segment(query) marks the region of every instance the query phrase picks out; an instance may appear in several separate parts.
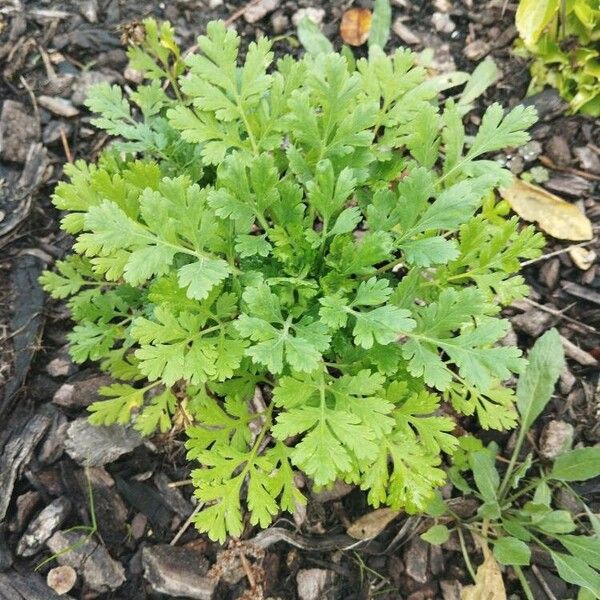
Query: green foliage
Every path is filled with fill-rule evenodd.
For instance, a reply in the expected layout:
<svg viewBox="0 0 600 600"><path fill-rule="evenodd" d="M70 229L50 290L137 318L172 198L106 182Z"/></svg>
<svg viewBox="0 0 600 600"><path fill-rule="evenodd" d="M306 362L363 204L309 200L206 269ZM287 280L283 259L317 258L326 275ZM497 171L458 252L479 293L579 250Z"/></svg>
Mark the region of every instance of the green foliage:
<svg viewBox="0 0 600 600"><path fill-rule="evenodd" d="M118 138L95 166L79 162L65 168L70 181L58 184L53 201L65 214L62 227L75 237L74 253L41 277L44 287L57 298L67 298L76 325L69 338L75 361L97 360L117 380L90 409L94 424L132 423L145 435L187 425L189 459L198 463L192 475L202 509L195 523L215 540L242 533L246 511L251 523L265 527L280 510L292 511L304 499L297 486L299 470L321 487L340 479L360 485L373 505L385 504L413 512L422 511L445 478L441 460L459 447L453 421L441 407L449 401L457 413L476 416L484 428L508 429L517 419L512 394L501 383L526 364L516 348L497 346L508 324L497 316L499 306L525 294L518 261L538 255L543 239L531 229L504 218L502 205L495 205L493 189L511 177L484 154L527 142L526 128L536 119L532 110L518 107L506 114L495 104L486 112L479 131L467 137L460 118L494 75L488 63L467 85L465 96L438 106L438 93L451 85L449 78L429 78L412 53L402 50L388 58L377 45L353 66L343 57L328 51L296 60L286 56L274 64L269 40L251 43L243 63L238 61L239 37L221 23L212 23L198 42L199 52L181 57L170 28L146 20L144 39L131 42L130 59L150 80L127 96L117 87L99 85L87 103L98 114L94 123Z"/></svg>
<svg viewBox="0 0 600 600"><path fill-rule="evenodd" d="M532 81L530 92L538 91L548 84L556 87L562 96L568 101L573 112L579 111L595 116L600 115L600 54L597 43L600 39L600 7L596 0L520 0L516 16L516 25L522 39L517 51L533 54L534 59L531 68Z"/></svg>
<svg viewBox="0 0 600 600"><path fill-rule="evenodd" d="M432 544L444 543L453 529L470 531L493 546L493 554L498 563L514 567L521 576L520 568L530 564L532 550L534 546L550 555L560 577L565 581L580 586L582 599L588 593L594 598L600 597L600 530L596 516L584 505L589 521L588 525L568 511L554 508L554 494L561 485L578 503L582 502L566 482L583 481L600 475L600 448L592 447L567 451L557 457L550 469L535 464L538 474L531 474L534 464L532 453L517 466L524 438L535 420L541 413L549 401L564 364L561 340L556 330L551 330L540 338L529 353L529 365L519 379L517 390L517 406L520 418L520 428L510 462L502 477L495 465L497 450L493 445L486 449L473 441L466 441L454 454L450 477L453 483L461 492L474 495L481 502L474 518L462 520L439 498L428 507L429 514L437 520L421 537ZM519 576L528 598L534 598L525 578ZM472 476L473 486L467 480L469 470Z"/></svg>

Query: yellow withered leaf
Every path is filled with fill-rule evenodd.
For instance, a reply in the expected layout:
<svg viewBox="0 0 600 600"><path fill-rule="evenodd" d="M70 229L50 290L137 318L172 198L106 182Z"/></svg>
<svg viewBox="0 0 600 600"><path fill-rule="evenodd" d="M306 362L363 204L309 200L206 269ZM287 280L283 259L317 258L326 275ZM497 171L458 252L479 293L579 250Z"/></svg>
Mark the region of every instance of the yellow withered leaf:
<svg viewBox="0 0 600 600"><path fill-rule="evenodd" d="M505 588L500 569L493 555L486 546L483 547L484 557L484 562L478 567L475 579L475 585L468 586L462 589L461 600L507 600Z"/></svg>
<svg viewBox="0 0 600 600"><path fill-rule="evenodd" d="M382 532L385 528L395 517L399 515L399 511L389 508L383 508L375 510L360 517L349 526L347 530L348 535L356 539L363 540L372 539Z"/></svg>
<svg viewBox="0 0 600 600"><path fill-rule="evenodd" d="M364 8L351 8L343 14L340 26L340 34L344 42L352 46L359 46L363 44L367 41L371 29L372 15L371 10Z"/></svg>
<svg viewBox="0 0 600 600"><path fill-rule="evenodd" d="M530 222L537 222L541 230L556 238L574 241L582 241L592 239L593 235L591 222L578 207L547 191L542 188L516 178L511 188L501 188L501 194L508 202L513 210L523 219Z"/></svg>

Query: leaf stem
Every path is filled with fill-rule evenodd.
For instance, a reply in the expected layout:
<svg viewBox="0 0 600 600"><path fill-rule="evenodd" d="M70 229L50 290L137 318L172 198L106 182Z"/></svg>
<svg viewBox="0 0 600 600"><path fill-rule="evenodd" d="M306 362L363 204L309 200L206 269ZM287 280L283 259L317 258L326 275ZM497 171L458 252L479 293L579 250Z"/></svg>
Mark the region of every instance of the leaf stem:
<svg viewBox="0 0 600 600"><path fill-rule="evenodd" d="M527 432L527 430L521 425L517 438L510 460L509 464L506 470L500 487L498 493L499 499L501 503L507 491L511 476L513 472Z"/></svg>
<svg viewBox="0 0 600 600"><path fill-rule="evenodd" d="M476 575L473 567L469 557L461 527L459 526L457 529L458 536L462 554L468 571L473 581L476 582Z"/></svg>
<svg viewBox="0 0 600 600"><path fill-rule="evenodd" d="M524 575L523 571L521 567L517 565L513 565L513 568L518 578L522 588L527 600L535 600L531 589Z"/></svg>

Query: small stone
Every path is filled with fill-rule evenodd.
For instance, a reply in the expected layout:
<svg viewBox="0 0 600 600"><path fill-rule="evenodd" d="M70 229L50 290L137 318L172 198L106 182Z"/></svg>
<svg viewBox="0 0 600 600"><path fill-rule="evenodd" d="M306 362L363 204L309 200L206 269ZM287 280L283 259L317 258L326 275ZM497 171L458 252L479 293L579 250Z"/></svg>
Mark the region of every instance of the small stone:
<svg viewBox="0 0 600 600"><path fill-rule="evenodd" d="M74 373L77 369L76 365L66 356L58 356L52 360L47 364L46 369L47 373L52 377L65 377L70 375Z"/></svg>
<svg viewBox="0 0 600 600"><path fill-rule="evenodd" d="M297 27L300 22L305 17L307 17L317 25L320 26L322 23L325 16L325 10L321 8L310 7L306 8L299 9L292 17L293 25Z"/></svg>
<svg viewBox="0 0 600 600"><path fill-rule="evenodd" d="M564 166L568 166L572 159L568 143L564 137L559 135L553 135L546 144L546 152L550 158L556 165L564 167Z"/></svg>
<svg viewBox="0 0 600 600"><path fill-rule="evenodd" d="M551 258L544 263L540 269L540 278L550 290L556 289L560 276L560 260L557 258Z"/></svg>
<svg viewBox="0 0 600 600"><path fill-rule="evenodd" d="M106 83L113 84L117 79L117 73L107 73L103 71L82 71L76 79L72 89L71 100L74 105L79 106L83 106L87 98L88 98L91 87L100 83Z"/></svg>
<svg viewBox="0 0 600 600"><path fill-rule="evenodd" d="M56 559L60 564L70 566L80 573L87 585L93 590L99 592L108 592L119 588L125 581L125 575L123 565L111 557L106 548L94 539L89 537L85 534L72 531L58 531L46 542L50 551L57 554Z"/></svg>
<svg viewBox="0 0 600 600"><path fill-rule="evenodd" d="M524 169L524 159L518 154L513 156L507 161L507 165L510 171L515 175L522 173Z"/></svg>
<svg viewBox="0 0 600 600"><path fill-rule="evenodd" d="M225 0L209 0L208 5L209 3L209 8L213 9L219 7L223 5L224 1Z"/></svg>
<svg viewBox="0 0 600 600"><path fill-rule="evenodd" d="M62 385L55 393L52 400L54 404L67 408L83 408L100 399L99 390L101 387L110 385L113 380L107 375L97 375L84 379L72 380Z"/></svg>
<svg viewBox="0 0 600 600"><path fill-rule="evenodd" d="M523 331L535 338L539 337L543 332L550 328L555 317L547 312L535 309L531 309L521 314L516 315L510 318L513 325L517 330Z"/></svg>
<svg viewBox="0 0 600 600"><path fill-rule="evenodd" d="M104 426L93 426L86 417L81 417L71 423L67 432L67 438L65 442L65 450L77 463L86 466L100 466L112 462L122 455L132 450L143 443L143 439L135 430L118 425Z"/></svg>
<svg viewBox="0 0 600 600"><path fill-rule="evenodd" d="M59 595L67 594L75 585L77 578L76 571L71 566L63 565L52 569L48 572L46 581L48 586L55 591Z"/></svg>
<svg viewBox="0 0 600 600"><path fill-rule="evenodd" d="M132 520L131 525L131 534L134 539L139 540L144 536L146 529L148 521L147 517L142 513L137 513Z"/></svg>
<svg viewBox="0 0 600 600"><path fill-rule="evenodd" d="M490 51L490 47L488 43L480 39L478 39L468 44L467 44L463 50L463 53L467 59L474 61L480 60L487 55Z"/></svg>
<svg viewBox="0 0 600 600"><path fill-rule="evenodd" d="M545 186L547 189L560 195L563 194L578 198L591 194L594 186L593 182L589 181L582 177L576 175L566 174L555 174L546 182Z"/></svg>
<svg viewBox="0 0 600 600"><path fill-rule="evenodd" d="M412 45L419 44L421 41L418 35L417 35L410 29L404 25L402 17L397 17L392 26L393 31L405 44Z"/></svg>
<svg viewBox="0 0 600 600"><path fill-rule="evenodd" d="M289 20L287 16L281 13L275 13L271 18L271 24L273 31L277 36L283 33L289 28L290 24Z"/></svg>
<svg viewBox="0 0 600 600"><path fill-rule="evenodd" d="M280 0L260 0L257 3L248 5L244 13L244 18L248 23L253 24L257 22L276 9L279 5Z"/></svg>
<svg viewBox="0 0 600 600"><path fill-rule="evenodd" d="M64 441L69 422L63 413L59 410L55 408L52 422L46 435L44 440L40 445L37 453L37 457L41 464L49 465L57 461L62 455L64 451Z"/></svg>
<svg viewBox="0 0 600 600"><path fill-rule="evenodd" d="M40 499L40 494L36 491L31 490L25 492L17 497L16 502L16 513L14 517L11 521L8 528L12 532L19 532L24 528L25 524L29 519L37 505Z"/></svg>
<svg viewBox="0 0 600 600"><path fill-rule="evenodd" d="M82 0L79 10L86 20L91 23L98 23L98 7L97 0Z"/></svg>
<svg viewBox="0 0 600 600"><path fill-rule="evenodd" d="M52 120L44 129L42 137L44 144L50 145L60 140L62 136L60 132L63 132L64 136L68 138L72 132L72 128L71 124L61 120Z"/></svg>
<svg viewBox="0 0 600 600"><path fill-rule="evenodd" d="M461 596L461 587L460 583L456 580L441 580L440 583L440 587L442 594L443 600L460 600Z"/></svg>
<svg viewBox="0 0 600 600"><path fill-rule="evenodd" d="M411 541L410 545L405 551L404 558L406 573L410 578L419 583L424 584L428 581L428 556L429 544L419 537L414 537Z"/></svg>
<svg viewBox="0 0 600 600"><path fill-rule="evenodd" d="M585 171L595 174L600 175L600 158L588 145L583 147L578 147L574 149L574 153L581 168Z"/></svg>
<svg viewBox="0 0 600 600"><path fill-rule="evenodd" d="M574 427L570 424L566 422L558 420L551 420L544 428L540 437L540 447L539 452L542 457L548 459L554 459L565 451L570 449L572 445L574 436Z"/></svg>
<svg viewBox="0 0 600 600"><path fill-rule="evenodd" d="M433 3L435 9L440 12L445 13L449 12L452 10L452 6L449 0L434 0Z"/></svg>
<svg viewBox="0 0 600 600"><path fill-rule="evenodd" d="M433 575L438 576L442 574L445 570L445 564L443 551L440 545L430 545L430 568Z"/></svg>
<svg viewBox="0 0 600 600"><path fill-rule="evenodd" d="M335 577L335 573L331 570L315 568L309 569L301 569L297 574L296 579L298 596L300 600L325 600L331 598L331 594L334 587Z"/></svg>
<svg viewBox="0 0 600 600"><path fill-rule="evenodd" d="M442 44L434 48L434 54L430 66L433 69L438 73L454 73L456 70L456 65L449 44ZM423 44L427 45L424 39Z"/></svg>
<svg viewBox="0 0 600 600"><path fill-rule="evenodd" d="M52 502L41 511L29 524L25 532L19 541L16 552L18 555L26 557L32 556L38 552L44 544L63 523L67 517L71 509L71 502L65 497L59 497Z"/></svg>
<svg viewBox="0 0 600 600"><path fill-rule="evenodd" d="M518 345L518 340L517 335L514 329L511 324L506 333L499 341L499 345L512 347Z"/></svg>
<svg viewBox="0 0 600 600"><path fill-rule="evenodd" d="M183 519L187 519L193 511L193 507L189 501L185 499L180 490L176 487L171 487L170 484L172 483L164 473L160 472L155 475L154 482L157 488L161 494L165 503L172 511Z"/></svg>
<svg viewBox="0 0 600 600"><path fill-rule="evenodd" d="M72 102L64 98L47 96L42 95L37 98L38 104L44 108L57 115L63 117L73 117L79 114L79 110L72 104Z"/></svg>
<svg viewBox="0 0 600 600"><path fill-rule="evenodd" d="M137 85L141 84L144 80L144 72L140 71L129 66L127 66L124 71L123 75L126 80L136 84Z"/></svg>
<svg viewBox="0 0 600 600"><path fill-rule="evenodd" d="M350 493L355 487L341 480L336 480L329 489L325 488L317 492L313 491L312 496L315 501L321 503L325 503L334 500L338 500Z"/></svg>
<svg viewBox="0 0 600 600"><path fill-rule="evenodd" d="M441 33L445 33L449 34L456 28L455 24L447 13L438 12L434 12L431 18L432 24L436 30Z"/></svg>
<svg viewBox="0 0 600 600"><path fill-rule="evenodd" d="M527 97L522 101L522 105L527 106L534 106L538 115L539 121L549 120L556 117L567 109L568 105L561 97L557 90L551 87L547 87L539 93Z"/></svg>
<svg viewBox="0 0 600 600"><path fill-rule="evenodd" d="M0 155L4 160L20 163L24 163L27 157L30 145L40 140L41 133L39 121L34 115L32 110L27 108L21 103L11 100L5 100L0 115Z"/></svg>
<svg viewBox="0 0 600 600"><path fill-rule="evenodd" d="M561 373L559 381L559 388L561 392L566 395L573 389L577 380L566 364Z"/></svg>
<svg viewBox="0 0 600 600"><path fill-rule="evenodd" d="M214 578L207 576L208 562L202 554L185 548L167 545L157 545L144 548L142 552L142 561L144 572L144 577L154 592L170 596L191 598L197 600L212 600L218 581Z"/></svg>
<svg viewBox="0 0 600 600"><path fill-rule="evenodd" d="M533 140L527 143L519 148L518 153L523 157L524 161L528 163L534 161L540 155L542 151L542 147L539 141Z"/></svg>
<svg viewBox="0 0 600 600"><path fill-rule="evenodd" d="M584 271L589 270L593 266L596 261L597 256L596 252L587 248L581 247L573 247L569 249L569 255L573 263L580 269Z"/></svg>
<svg viewBox="0 0 600 600"><path fill-rule="evenodd" d="M52 401L56 404L60 406L67 407L71 406L72 401L74 394L75 386L71 384L65 383L56 391L53 397Z"/></svg>
<svg viewBox="0 0 600 600"><path fill-rule="evenodd" d="M576 519L581 513L585 512L585 506L581 499L568 489L559 486L554 497L557 508L569 511Z"/></svg>

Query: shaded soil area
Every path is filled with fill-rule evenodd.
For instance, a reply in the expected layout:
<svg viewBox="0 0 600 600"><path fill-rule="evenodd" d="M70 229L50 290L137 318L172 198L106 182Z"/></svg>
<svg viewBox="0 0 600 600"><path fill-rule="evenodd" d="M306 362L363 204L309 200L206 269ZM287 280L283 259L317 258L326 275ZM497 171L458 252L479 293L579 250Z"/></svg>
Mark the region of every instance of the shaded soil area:
<svg viewBox="0 0 600 600"><path fill-rule="evenodd" d="M38 274L67 252L72 240L58 229L60 216L50 203L51 188L61 179L63 163L79 159L95 160L108 138L90 126L90 115L82 103L91 84L103 81L135 86L120 39L123 25L150 15L173 22L183 48L191 46L208 21L222 17L238 30L246 44L265 33L276 38L275 53L300 52L294 24L308 10L322 25L323 31L340 48L339 21L352 1L264 0L246 3L217 0L183 0L163 3L140 0L84 0L70 3L53 0L0 0L0 131L0 450L0 600L69 598L134 599L180 597L207 599L429 599L459 600L461 586L470 581L455 537L441 547L431 547L416 535L427 526L425 520L398 514L376 538L361 542L347 534L351 524L370 511L363 493L342 483L328 492L310 493L307 510L283 516L263 534L249 524L242 538L255 543L232 542L221 547L198 534L188 522L195 509L182 437L166 435L144 440L120 427L97 431L86 424L85 411L109 380L92 365L77 366L69 360L65 342L71 323L64 304L48 301L37 283ZM568 363L550 406L531 433L530 442L538 445L550 423L560 421L574 426L575 443L600 443L600 389L598 371L600 356L600 272L596 263L583 270L565 250L567 244L549 240L544 257L525 267L524 274L533 293L506 311L512 322L511 339L527 350L545 330L555 325L564 337ZM511 53L515 4L501 0L393 0L394 29L387 50L406 44L416 50L434 48L432 69L471 71L484 56L493 56L502 74L468 118L476 125L484 106L496 100L511 107L524 99L528 85L528 64ZM541 166L549 172L543 187L582 207L597 231L600 221L600 147L600 125L589 118L566 115L564 103L550 89L531 99L541 115L527 148L498 155L516 175ZM548 558L540 556L531 583L536 598L570 598L575 594L553 574ZM67 595L59 596L44 584L47 575L60 562L72 567L78 579ZM600 508L600 482L590 481L576 489L596 513ZM469 513L469 498L461 498L454 510ZM68 582L73 570L63 569L52 576ZM510 435L493 434L502 447L510 444ZM508 584L519 598L517 582L508 579ZM376 513L375 524L390 515ZM597 241L584 247L598 251ZM59 553L70 548L68 561ZM372 7L366 0L353 5Z"/></svg>

